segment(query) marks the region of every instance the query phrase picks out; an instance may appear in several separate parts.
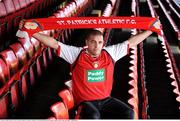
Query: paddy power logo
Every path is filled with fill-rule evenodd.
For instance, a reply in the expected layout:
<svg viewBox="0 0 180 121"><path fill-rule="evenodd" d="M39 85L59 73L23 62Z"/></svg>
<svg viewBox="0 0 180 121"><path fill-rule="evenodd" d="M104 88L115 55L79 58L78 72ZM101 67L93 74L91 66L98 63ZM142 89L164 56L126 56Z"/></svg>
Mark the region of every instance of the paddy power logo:
<svg viewBox="0 0 180 121"><path fill-rule="evenodd" d="M87 70L87 81L90 82L101 82L105 80L105 70L103 69L99 69L101 70Z"/></svg>

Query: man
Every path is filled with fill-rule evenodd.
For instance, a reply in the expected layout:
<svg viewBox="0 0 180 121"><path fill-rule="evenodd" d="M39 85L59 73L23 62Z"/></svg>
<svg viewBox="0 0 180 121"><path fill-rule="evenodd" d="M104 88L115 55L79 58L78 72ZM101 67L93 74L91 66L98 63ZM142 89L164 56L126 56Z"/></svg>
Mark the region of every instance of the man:
<svg viewBox="0 0 180 121"><path fill-rule="evenodd" d="M37 39L44 44L58 51L58 56L61 57L71 64L73 64L72 69L72 90L74 98L76 103L79 107L80 113L80 119L93 119L108 118L109 114L114 118L119 119L119 118L126 119L124 118L130 119L134 119L134 113L132 109L127 105L119 100L110 96L111 91L112 89L113 79L114 63L118 60L124 56L128 54L129 48L134 47L145 39L152 34L152 31L147 30L130 38L126 41L122 43L117 44L106 47L104 47L103 35L99 30L91 29L85 40L86 44L86 48L70 46L57 41L53 38L48 36L41 33L36 33L32 36ZM158 29L160 28L160 23L158 20L153 26ZM20 24L20 29L24 23L22 22ZM28 24L26 22L24 26L28 27Z"/></svg>

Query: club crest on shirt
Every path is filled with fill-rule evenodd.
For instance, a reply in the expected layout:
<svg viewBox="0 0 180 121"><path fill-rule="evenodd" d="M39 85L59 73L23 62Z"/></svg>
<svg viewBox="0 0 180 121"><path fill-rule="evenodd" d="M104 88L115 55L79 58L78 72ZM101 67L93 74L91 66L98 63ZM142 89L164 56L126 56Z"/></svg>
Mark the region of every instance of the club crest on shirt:
<svg viewBox="0 0 180 121"><path fill-rule="evenodd" d="M93 64L94 68L98 68L99 65L98 62L93 62Z"/></svg>

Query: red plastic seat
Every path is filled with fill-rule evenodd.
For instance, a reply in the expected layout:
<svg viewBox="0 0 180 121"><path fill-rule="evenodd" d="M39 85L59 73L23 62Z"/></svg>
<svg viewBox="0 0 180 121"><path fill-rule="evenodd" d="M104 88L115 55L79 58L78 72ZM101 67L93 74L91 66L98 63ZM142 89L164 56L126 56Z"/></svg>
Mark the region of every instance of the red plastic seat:
<svg viewBox="0 0 180 121"><path fill-rule="evenodd" d="M24 49L20 43L15 43L11 45L10 46L11 50L12 49L19 61L19 67L22 68L27 62L27 57L26 53Z"/></svg>
<svg viewBox="0 0 180 121"><path fill-rule="evenodd" d="M18 106L20 103L20 97L21 99L20 95L21 96L19 88L19 81L15 80L14 80L12 84L11 84L9 89L11 94L11 98L12 102L13 110L16 111Z"/></svg>
<svg viewBox="0 0 180 121"><path fill-rule="evenodd" d="M0 61L0 83L1 81L4 85L10 78L9 68L7 68L7 66L3 60L1 58Z"/></svg>
<svg viewBox="0 0 180 121"><path fill-rule="evenodd" d="M39 78L42 74L44 62L43 61L43 55L41 53L41 55L37 57L36 64L37 69L36 72L36 73Z"/></svg>
<svg viewBox="0 0 180 121"><path fill-rule="evenodd" d="M6 50L5 50L1 52L0 53L1 56L4 60L7 65L8 69L9 67L10 73L10 77L11 77L18 71L19 63L19 62L13 51L9 49L8 49Z"/></svg>
<svg viewBox="0 0 180 121"><path fill-rule="evenodd" d="M23 38L19 38L19 41L23 47L27 54L29 60L33 55L34 53L34 47L29 40Z"/></svg>
<svg viewBox="0 0 180 121"><path fill-rule="evenodd" d="M26 4L29 5L30 4L30 0L26 0Z"/></svg>
<svg viewBox="0 0 180 121"><path fill-rule="evenodd" d="M42 57L43 55L43 61L44 69L46 69L48 65L48 56L47 58L48 54L48 48L46 48L44 49L42 55L43 53Z"/></svg>
<svg viewBox="0 0 180 121"><path fill-rule="evenodd" d="M4 4L3 1L0 1L0 19L1 17L0 22L0 45L1 51L4 47L2 46L4 45L7 32L7 22L5 21L5 17L7 14L7 12Z"/></svg>
<svg viewBox="0 0 180 121"><path fill-rule="evenodd" d="M53 49L48 47L48 53L49 61L50 63L53 59L53 54L52 56L53 50Z"/></svg>
<svg viewBox="0 0 180 121"><path fill-rule="evenodd" d="M37 0L28 0L32 3L36 1Z"/></svg>
<svg viewBox="0 0 180 121"><path fill-rule="evenodd" d="M37 64L35 60L29 67L29 76L30 86L33 86L35 83L35 79L37 72Z"/></svg>
<svg viewBox="0 0 180 121"><path fill-rule="evenodd" d="M19 0L19 1L21 8L23 8L27 6L26 0Z"/></svg>
<svg viewBox="0 0 180 121"><path fill-rule="evenodd" d="M16 10L14 4L12 0L3 0L7 13L7 14L14 13Z"/></svg>
<svg viewBox="0 0 180 121"><path fill-rule="evenodd" d="M1 106L0 113L0 119L4 119L8 117L9 113L8 110L9 110L8 106L10 105L8 96L9 96L10 93L8 92L5 93L0 96L0 108Z"/></svg>
<svg viewBox="0 0 180 121"><path fill-rule="evenodd" d="M20 0L13 0L14 6L16 11L20 10L21 8L19 1Z"/></svg>
<svg viewBox="0 0 180 121"><path fill-rule="evenodd" d="M4 4L1 0L0 5L0 17L6 16L7 14L7 12Z"/></svg>
<svg viewBox="0 0 180 121"><path fill-rule="evenodd" d="M58 102L54 104L50 107L51 110L54 114L56 119L68 119L69 117L68 113L68 109L66 107L63 102Z"/></svg>
<svg viewBox="0 0 180 121"><path fill-rule="evenodd" d="M63 99L63 103L64 102L68 109L72 109L74 106L74 99L72 93L67 89L65 89L61 91L57 94Z"/></svg>
<svg viewBox="0 0 180 121"><path fill-rule="evenodd" d="M27 97L29 86L29 72L27 71L21 75L21 80L20 78L21 84L21 89L20 89L22 93L24 99L28 98Z"/></svg>

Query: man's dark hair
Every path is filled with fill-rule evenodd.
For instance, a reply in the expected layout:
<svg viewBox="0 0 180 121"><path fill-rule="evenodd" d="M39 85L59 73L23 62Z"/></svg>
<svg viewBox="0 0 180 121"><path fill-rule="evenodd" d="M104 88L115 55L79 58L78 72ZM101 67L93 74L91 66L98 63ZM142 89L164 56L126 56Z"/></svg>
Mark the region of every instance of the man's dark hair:
<svg viewBox="0 0 180 121"><path fill-rule="evenodd" d="M89 29L86 34L85 40L86 38L87 40L90 36L101 35L103 36L103 33L101 31L94 29Z"/></svg>

